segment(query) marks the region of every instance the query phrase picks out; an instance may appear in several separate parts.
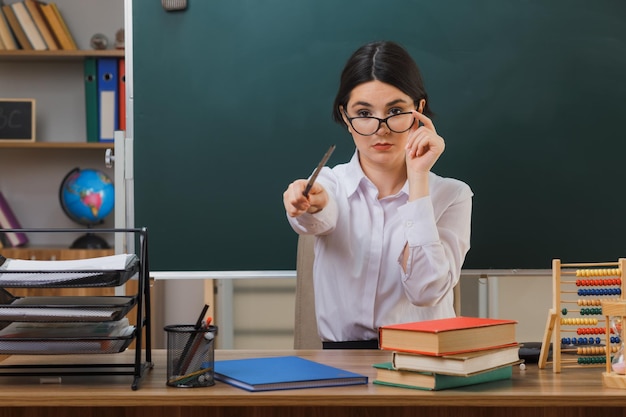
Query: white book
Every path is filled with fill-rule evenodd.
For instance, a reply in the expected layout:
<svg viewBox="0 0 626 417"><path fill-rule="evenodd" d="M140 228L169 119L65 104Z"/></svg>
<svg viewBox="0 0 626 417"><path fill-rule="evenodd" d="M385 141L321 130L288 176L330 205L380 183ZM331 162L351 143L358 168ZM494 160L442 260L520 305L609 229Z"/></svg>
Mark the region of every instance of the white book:
<svg viewBox="0 0 626 417"><path fill-rule="evenodd" d="M48 48L35 23L23 2L17 2L12 4L10 4L19 22L34 50L47 50Z"/></svg>
<svg viewBox="0 0 626 417"><path fill-rule="evenodd" d="M466 376L512 364L519 362L519 345L487 350L470 352L440 356L435 356L415 354L394 351L392 354L392 365L396 370L427 372L440 374Z"/></svg>

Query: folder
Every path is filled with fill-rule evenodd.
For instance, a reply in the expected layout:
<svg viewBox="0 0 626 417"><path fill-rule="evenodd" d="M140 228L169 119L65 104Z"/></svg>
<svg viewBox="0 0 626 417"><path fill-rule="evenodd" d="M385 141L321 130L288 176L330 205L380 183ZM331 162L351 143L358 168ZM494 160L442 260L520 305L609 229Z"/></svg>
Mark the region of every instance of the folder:
<svg viewBox="0 0 626 417"><path fill-rule="evenodd" d="M119 98L118 73L118 63L116 58L97 58L98 92L99 133L99 142L114 142L114 131L119 128L119 115L118 102Z"/></svg>
<svg viewBox="0 0 626 417"><path fill-rule="evenodd" d="M86 127L86 136L87 142L98 142L99 138L98 119L99 119L98 110L98 91L96 58L88 57L84 61L84 77L85 99Z"/></svg>
<svg viewBox="0 0 626 417"><path fill-rule="evenodd" d="M215 361L214 365L215 379L249 391L260 391L337 386L368 384L368 377L345 370L309 360L296 356L279 356L277 357L264 357Z"/></svg>
<svg viewBox="0 0 626 417"><path fill-rule="evenodd" d="M119 125L118 130L126 131L126 104L125 100L126 98L125 75L125 59L120 57L119 61L118 75L119 83L119 101L118 105L119 111Z"/></svg>

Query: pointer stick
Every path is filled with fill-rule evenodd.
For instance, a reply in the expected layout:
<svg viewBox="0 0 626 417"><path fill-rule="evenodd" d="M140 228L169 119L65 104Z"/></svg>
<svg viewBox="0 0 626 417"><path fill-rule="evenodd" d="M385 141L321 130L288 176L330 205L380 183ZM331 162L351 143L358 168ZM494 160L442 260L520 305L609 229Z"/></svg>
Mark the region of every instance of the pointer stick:
<svg viewBox="0 0 626 417"><path fill-rule="evenodd" d="M304 196L307 197L319 173L326 163L332 154L335 148L335 145L332 145L325 154L322 159L319 163L312 176L311 176L303 193Z"/></svg>

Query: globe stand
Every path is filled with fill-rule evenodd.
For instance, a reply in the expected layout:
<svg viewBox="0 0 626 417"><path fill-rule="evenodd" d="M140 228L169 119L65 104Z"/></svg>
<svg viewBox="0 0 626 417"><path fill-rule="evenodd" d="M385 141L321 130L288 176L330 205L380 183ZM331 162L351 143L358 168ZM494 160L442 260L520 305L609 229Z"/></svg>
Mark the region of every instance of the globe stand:
<svg viewBox="0 0 626 417"><path fill-rule="evenodd" d="M96 235L93 233L88 233L76 239L70 247L72 249L109 249L110 247L106 240L101 237Z"/></svg>

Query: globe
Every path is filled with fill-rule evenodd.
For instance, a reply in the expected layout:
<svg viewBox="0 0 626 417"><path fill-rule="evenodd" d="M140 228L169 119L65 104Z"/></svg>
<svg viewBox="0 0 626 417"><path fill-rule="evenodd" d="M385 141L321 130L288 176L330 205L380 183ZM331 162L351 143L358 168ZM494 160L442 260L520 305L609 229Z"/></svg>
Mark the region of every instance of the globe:
<svg viewBox="0 0 626 417"><path fill-rule="evenodd" d="M102 223L114 208L114 188L113 181L104 173L98 170L74 168L64 178L61 184L59 192L60 203L63 210L70 219L82 225L89 227ZM73 242L72 248L85 248L100 249L109 247L105 240L91 233L89 233Z"/></svg>

